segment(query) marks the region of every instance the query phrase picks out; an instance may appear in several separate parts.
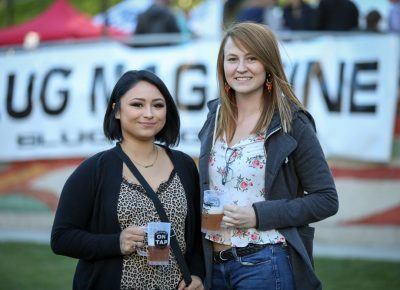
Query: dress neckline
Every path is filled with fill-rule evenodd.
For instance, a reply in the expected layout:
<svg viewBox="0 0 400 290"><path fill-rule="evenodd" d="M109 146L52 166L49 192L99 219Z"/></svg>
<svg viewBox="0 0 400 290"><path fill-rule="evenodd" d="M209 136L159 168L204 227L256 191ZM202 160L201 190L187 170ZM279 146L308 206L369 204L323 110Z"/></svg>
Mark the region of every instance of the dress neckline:
<svg viewBox="0 0 400 290"><path fill-rule="evenodd" d="M159 194L161 193L163 188L167 188L170 184L175 176L176 172L175 168L173 168L167 180L160 182L156 190L153 189L155 193ZM143 186L139 183L133 182L129 180L124 176L122 178L123 180L126 184L134 189L140 189L140 191L145 192L145 190Z"/></svg>

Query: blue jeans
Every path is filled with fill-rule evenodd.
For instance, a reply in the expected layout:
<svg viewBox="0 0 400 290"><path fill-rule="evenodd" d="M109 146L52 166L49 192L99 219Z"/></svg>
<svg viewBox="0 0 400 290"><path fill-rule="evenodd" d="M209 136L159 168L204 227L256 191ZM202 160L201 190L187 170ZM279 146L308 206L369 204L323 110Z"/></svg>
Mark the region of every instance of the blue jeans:
<svg viewBox="0 0 400 290"><path fill-rule="evenodd" d="M287 247L280 245L271 245L253 254L247 255L243 257L237 257L235 249L232 250L236 259L218 264L214 263L213 268L212 285L211 290L226 290L231 289L240 290L249 289L253 290L257 289L270 290L294 290L295 288L292 267L290 261L290 256Z"/></svg>

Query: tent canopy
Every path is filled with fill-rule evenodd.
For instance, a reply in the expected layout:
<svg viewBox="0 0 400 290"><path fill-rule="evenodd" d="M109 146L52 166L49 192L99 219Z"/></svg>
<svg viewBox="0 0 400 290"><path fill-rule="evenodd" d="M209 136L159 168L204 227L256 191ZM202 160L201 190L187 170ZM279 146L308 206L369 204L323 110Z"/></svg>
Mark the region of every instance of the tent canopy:
<svg viewBox="0 0 400 290"><path fill-rule="evenodd" d="M70 39L80 39L95 38L103 36L103 32L104 26L94 24L89 17L73 8L68 2L68 0L56 0L47 10L37 17L32 20L19 25L0 30L0 45L10 45L23 44L26 35L30 32L34 32L38 33L41 41L50 41ZM122 36L127 34L112 28L108 28L107 34L110 36Z"/></svg>

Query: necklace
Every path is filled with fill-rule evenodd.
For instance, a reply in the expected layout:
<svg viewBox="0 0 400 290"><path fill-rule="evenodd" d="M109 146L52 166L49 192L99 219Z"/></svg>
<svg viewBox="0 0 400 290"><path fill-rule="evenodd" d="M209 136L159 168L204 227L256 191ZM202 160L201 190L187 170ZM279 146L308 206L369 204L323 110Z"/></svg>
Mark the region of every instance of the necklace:
<svg viewBox="0 0 400 290"><path fill-rule="evenodd" d="M158 158L158 150L157 146L154 146L154 148L156 152L156 156L154 160L151 164L147 165L142 164L138 162L131 157L132 161L138 165L144 168L148 168L153 167L156 162Z"/></svg>

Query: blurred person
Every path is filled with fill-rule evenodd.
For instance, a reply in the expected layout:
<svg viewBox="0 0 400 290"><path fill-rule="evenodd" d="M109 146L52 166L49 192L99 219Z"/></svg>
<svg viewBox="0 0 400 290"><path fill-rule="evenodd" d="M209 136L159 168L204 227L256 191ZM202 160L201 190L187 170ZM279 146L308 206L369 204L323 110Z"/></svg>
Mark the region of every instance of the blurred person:
<svg viewBox="0 0 400 290"><path fill-rule="evenodd" d="M283 14L282 10L278 4L276 0L249 0L244 2L241 7L237 13L236 20L235 22L252 22L264 24L268 25L271 29L276 30L281 30L283 23Z"/></svg>
<svg viewBox="0 0 400 290"><path fill-rule="evenodd" d="M366 16L366 31L371 32L378 32L380 31L379 24L382 18L382 17L378 10L374 10L376 9L369 11L367 15Z"/></svg>
<svg viewBox="0 0 400 290"><path fill-rule="evenodd" d="M165 84L151 72L141 70L126 72L116 83L107 106L103 126L105 135L109 140L119 142L112 149L101 152L89 158L79 165L66 182L62 191L51 234L51 248L57 254L79 259L73 282L73 289L203 289L201 280L204 275L200 228L198 171L194 162L187 154L168 148L179 143L180 120L176 106ZM148 266L147 258L138 254L136 250L145 246L145 233L143 225L160 220L152 200L147 196L145 188L118 155L125 153L151 187L157 194L172 224L174 233L192 276L192 283L186 287L174 254L170 253L168 266Z"/></svg>
<svg viewBox="0 0 400 290"><path fill-rule="evenodd" d="M272 1L270 0L246 0L241 6L237 13L237 14L235 18L235 22L247 22L245 21L260 23L264 23L265 19L265 15L264 14L266 9L270 6L272 6Z"/></svg>
<svg viewBox="0 0 400 290"><path fill-rule="evenodd" d="M222 28L226 28L232 25L236 20L237 14L241 7L246 1L247 0L226 0L223 5L223 23Z"/></svg>
<svg viewBox="0 0 400 290"><path fill-rule="evenodd" d="M176 18L180 33L189 35L193 34L190 28L189 23L190 14L190 10L176 9L175 8L174 13Z"/></svg>
<svg viewBox="0 0 400 290"><path fill-rule="evenodd" d="M308 225L336 214L338 207L338 197L332 175L316 135L314 120L295 95L285 75L276 36L266 25L252 23L238 23L227 31L221 42L217 62L217 69L220 98L208 102L209 112L199 136L201 143L199 166L201 192L210 189L221 191L231 199L233 203L224 206L224 213L220 230L206 233L203 237L206 271L205 288L214 290L225 289L276 289L277 285L286 290L306 290L321 289L321 284L314 271L312 253L314 229Z"/></svg>
<svg viewBox="0 0 400 290"><path fill-rule="evenodd" d="M317 29L321 30L330 31L344 31L357 30L359 27L359 11L356 5L352 1L348 0L321 0L318 6L317 11Z"/></svg>
<svg viewBox="0 0 400 290"><path fill-rule="evenodd" d="M288 0L287 5L283 9L283 13L284 27L290 30L311 30L315 29L316 23L316 12L314 8L313 8L302 0Z"/></svg>
<svg viewBox="0 0 400 290"><path fill-rule="evenodd" d="M174 33L180 33L181 31L179 25L178 20L174 13L170 8L171 2L170 0L154 0L152 5L142 13L138 15L137 21L137 25L134 33L135 35L144 34Z"/></svg>
<svg viewBox="0 0 400 290"><path fill-rule="evenodd" d="M400 0L389 0L391 4L388 17L388 23L389 31L396 32L400 32Z"/></svg>

